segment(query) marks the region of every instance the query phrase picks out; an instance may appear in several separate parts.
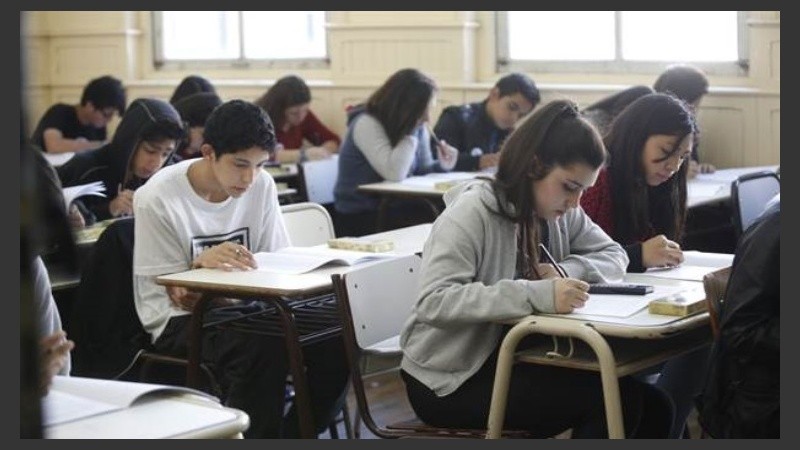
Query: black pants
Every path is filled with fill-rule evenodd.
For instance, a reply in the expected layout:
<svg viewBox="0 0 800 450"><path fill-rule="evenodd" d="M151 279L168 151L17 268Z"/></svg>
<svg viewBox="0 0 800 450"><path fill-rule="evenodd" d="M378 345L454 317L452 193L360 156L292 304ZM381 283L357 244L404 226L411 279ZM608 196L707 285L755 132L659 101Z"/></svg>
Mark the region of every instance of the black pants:
<svg viewBox="0 0 800 450"><path fill-rule="evenodd" d="M289 370L284 338L210 327L203 332L202 360L211 365L225 396L224 401L225 405L246 411L250 418L250 426L244 434L246 438L299 438L299 428L296 409L293 404L284 418L286 382ZM303 347L303 352L316 432L321 433L341 409L346 395L346 384L349 376L341 336ZM189 333L190 315L171 318L166 328L154 345L157 351L183 357L188 354L187 340ZM214 321L222 314L230 315L232 307L213 309L206 314L205 321ZM254 302L241 307L251 312L253 308L263 307L262 303Z"/></svg>
<svg viewBox="0 0 800 450"><path fill-rule="evenodd" d="M514 366L510 381L504 428L528 431L536 436L550 437L572 428L572 438L604 438L608 436L601 381L599 373L525 363ZM420 419L429 425L450 428L485 429L487 424L497 359L496 351L477 372L454 392L439 398L434 392L404 371L402 373L411 405ZM657 388L630 377L622 377L619 382L625 431L628 437L645 438L667 438L673 419L673 409L670 399Z"/></svg>

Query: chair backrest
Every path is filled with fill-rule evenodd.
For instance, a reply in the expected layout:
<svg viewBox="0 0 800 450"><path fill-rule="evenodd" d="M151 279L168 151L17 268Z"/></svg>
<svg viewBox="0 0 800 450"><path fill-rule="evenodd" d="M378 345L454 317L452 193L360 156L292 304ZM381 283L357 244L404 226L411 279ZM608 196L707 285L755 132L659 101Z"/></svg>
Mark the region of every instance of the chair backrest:
<svg viewBox="0 0 800 450"><path fill-rule="evenodd" d="M280 206L292 246L312 246L327 243L328 240L335 237L335 233L331 216L326 209L317 203L305 202Z"/></svg>
<svg viewBox="0 0 800 450"><path fill-rule="evenodd" d="M721 305L723 301L731 271L731 266L716 270L707 274L703 278L703 283L712 331L715 338L719 336L719 318Z"/></svg>
<svg viewBox="0 0 800 450"><path fill-rule="evenodd" d="M322 205L330 204L334 202L334 188L338 175L338 155L333 155L332 157L319 160L307 161L299 164L299 172L307 201L318 203Z"/></svg>
<svg viewBox="0 0 800 450"><path fill-rule="evenodd" d="M769 200L780 192L780 181L776 173L769 171L762 171L741 176L731 184L731 196L733 208L733 217L734 227L738 237L744 232L763 211Z"/></svg>
<svg viewBox="0 0 800 450"><path fill-rule="evenodd" d="M73 374L83 376L102 378L114 378L123 373L141 349L149 346L150 338L142 326L134 305L132 265L133 267L134 218L116 220L104 230L95 244L91 257L83 269L70 320L72 327L70 337L77 343L73 355Z"/></svg>
<svg viewBox="0 0 800 450"><path fill-rule="evenodd" d="M339 297L339 301L348 304L356 344L363 350L394 337L398 336L417 298L418 283L421 258L415 254L400 258L387 260L348 272L344 276L345 298ZM399 344L395 350L399 352Z"/></svg>

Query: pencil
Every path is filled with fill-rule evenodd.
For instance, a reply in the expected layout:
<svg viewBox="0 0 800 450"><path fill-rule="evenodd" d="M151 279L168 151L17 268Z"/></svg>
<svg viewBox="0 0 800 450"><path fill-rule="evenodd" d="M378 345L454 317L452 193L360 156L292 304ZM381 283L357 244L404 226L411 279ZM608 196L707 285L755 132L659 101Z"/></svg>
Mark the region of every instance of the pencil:
<svg viewBox="0 0 800 450"><path fill-rule="evenodd" d="M429 122L426 122L426 126L430 134L437 144L441 143L438 137L435 133Z"/></svg>
<svg viewBox="0 0 800 450"><path fill-rule="evenodd" d="M561 278L568 278L566 273L561 266L557 264L553 257L547 249L542 243L539 243L539 247L542 251L545 256L548 260L554 267L557 272Z"/></svg>

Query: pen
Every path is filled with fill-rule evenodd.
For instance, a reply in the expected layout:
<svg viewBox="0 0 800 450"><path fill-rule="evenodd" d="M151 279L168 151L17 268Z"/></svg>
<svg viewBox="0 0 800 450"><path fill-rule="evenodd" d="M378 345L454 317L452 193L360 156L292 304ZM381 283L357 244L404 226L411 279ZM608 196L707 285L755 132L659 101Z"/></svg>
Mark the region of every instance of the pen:
<svg viewBox="0 0 800 450"><path fill-rule="evenodd" d="M429 122L426 122L426 127L428 130L430 134L437 144L441 143L438 137L433 130L433 128L431 127Z"/></svg>
<svg viewBox="0 0 800 450"><path fill-rule="evenodd" d="M539 243L539 247L542 251L545 256L548 260L554 267L560 277L564 278L568 278L567 274L556 262L553 257L547 249L542 243Z"/></svg>

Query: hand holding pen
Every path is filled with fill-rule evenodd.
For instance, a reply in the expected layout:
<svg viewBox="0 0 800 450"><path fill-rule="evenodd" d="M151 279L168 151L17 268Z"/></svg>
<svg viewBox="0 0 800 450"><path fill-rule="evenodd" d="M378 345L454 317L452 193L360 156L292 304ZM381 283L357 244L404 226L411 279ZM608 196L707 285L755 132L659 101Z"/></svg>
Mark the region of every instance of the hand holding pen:
<svg viewBox="0 0 800 450"><path fill-rule="evenodd" d="M589 284L581 280L570 278L564 270L556 261L544 245L540 243L539 248L561 278L554 280L554 305L556 313L571 313L576 308L581 308L589 298L588 290Z"/></svg>
<svg viewBox="0 0 800 450"><path fill-rule="evenodd" d="M443 170L450 171L455 167L458 157L458 150L450 145L445 140L440 140L433 130L428 122L426 122L426 126L431 136L437 144L437 150L438 160Z"/></svg>

